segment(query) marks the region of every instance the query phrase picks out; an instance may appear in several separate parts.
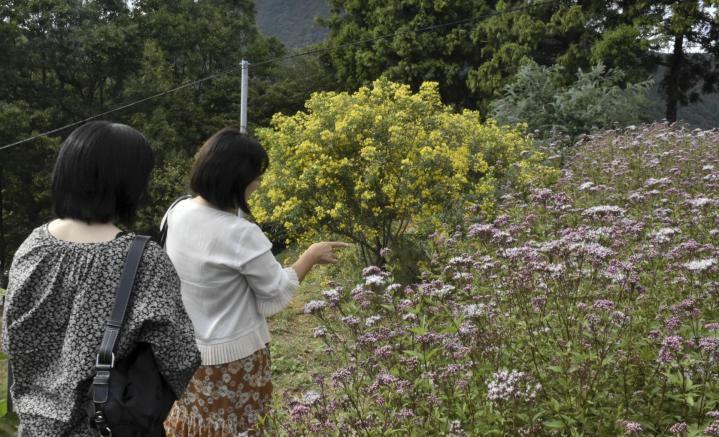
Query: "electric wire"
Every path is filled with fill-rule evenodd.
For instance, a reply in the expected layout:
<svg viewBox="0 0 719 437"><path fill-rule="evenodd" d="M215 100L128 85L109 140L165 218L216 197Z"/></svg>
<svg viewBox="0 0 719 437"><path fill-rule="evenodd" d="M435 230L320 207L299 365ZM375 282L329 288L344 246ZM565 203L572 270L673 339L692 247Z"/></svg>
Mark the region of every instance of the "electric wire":
<svg viewBox="0 0 719 437"><path fill-rule="evenodd" d="M448 27L462 25L485 20L495 16L513 13L535 7L558 2L560 0L546 0L542 1L531 1L522 6L458 20L438 24L416 29L412 29L346 43L334 46L327 45L304 51L267 59L249 64L249 68L261 66L271 63L315 54L331 50L359 45L403 35L421 33L440 29ZM242 66L236 66L221 71L200 79L187 82L177 86L83 119L18 141L1 146L0 151L25 143L60 132L93 120L140 104L175 92L230 73L240 70Z"/></svg>

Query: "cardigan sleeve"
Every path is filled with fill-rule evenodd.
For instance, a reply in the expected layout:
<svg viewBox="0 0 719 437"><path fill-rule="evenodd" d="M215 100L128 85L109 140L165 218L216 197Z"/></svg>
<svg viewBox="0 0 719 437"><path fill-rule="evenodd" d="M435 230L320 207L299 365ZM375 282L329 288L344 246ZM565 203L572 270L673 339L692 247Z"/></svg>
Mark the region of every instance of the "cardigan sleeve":
<svg viewBox="0 0 719 437"><path fill-rule="evenodd" d="M146 276L141 280L144 286L137 307L140 326L138 341L149 343L160 371L177 396L181 396L194 373L201 363L199 351L196 344L193 325L185 309L180 292L180 280L167 255L154 243L150 243L145 255L154 259L149 261Z"/></svg>
<svg viewBox="0 0 719 437"><path fill-rule="evenodd" d="M284 268L271 253L271 244L259 227L253 225L247 232L240 248L242 262L240 272L248 282L255 296L256 308L259 314L266 317L273 315L287 306L293 294L299 286L299 278L292 267Z"/></svg>

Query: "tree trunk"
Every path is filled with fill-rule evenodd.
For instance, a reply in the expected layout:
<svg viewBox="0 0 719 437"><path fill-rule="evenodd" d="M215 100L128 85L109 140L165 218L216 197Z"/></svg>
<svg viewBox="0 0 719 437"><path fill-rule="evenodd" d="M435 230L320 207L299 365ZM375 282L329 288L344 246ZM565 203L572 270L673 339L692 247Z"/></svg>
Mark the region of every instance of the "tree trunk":
<svg viewBox="0 0 719 437"><path fill-rule="evenodd" d="M684 53L683 49L684 35L680 34L675 36L673 51L666 79L666 118L668 122L676 122L677 118L677 112L680 93L680 83L681 79L680 74L681 67L684 60Z"/></svg>

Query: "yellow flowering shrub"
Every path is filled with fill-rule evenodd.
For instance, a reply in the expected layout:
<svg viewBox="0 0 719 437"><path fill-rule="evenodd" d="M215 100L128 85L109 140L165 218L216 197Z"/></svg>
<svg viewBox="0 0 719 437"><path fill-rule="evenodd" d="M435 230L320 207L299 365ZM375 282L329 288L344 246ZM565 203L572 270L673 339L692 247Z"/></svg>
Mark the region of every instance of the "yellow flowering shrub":
<svg viewBox="0 0 719 437"><path fill-rule="evenodd" d="M306 110L291 116L275 114L270 128L261 129L256 133L270 155L270 167L263 180L263 186L253 198L251 207L257 221L282 223L292 240L308 241L322 234L335 234L358 244L367 260L377 260L380 248L390 247L403 236L411 223L432 217L446 208L461 208L469 201L491 210L498 181L513 167L519 175L516 180L529 185L538 177L546 177L545 172L536 170L542 157L532 149L532 142L518 130L497 126L494 122L482 123L477 111L454 112L441 102L437 83L425 82L416 94L407 86L381 79L355 93L316 92L306 103Z"/></svg>

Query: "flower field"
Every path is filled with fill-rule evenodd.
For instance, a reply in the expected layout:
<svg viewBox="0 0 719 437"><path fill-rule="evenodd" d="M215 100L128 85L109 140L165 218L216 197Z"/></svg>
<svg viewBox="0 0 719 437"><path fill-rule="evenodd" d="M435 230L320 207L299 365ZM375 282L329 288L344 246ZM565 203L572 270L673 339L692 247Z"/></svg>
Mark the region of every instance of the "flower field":
<svg viewBox="0 0 719 437"><path fill-rule="evenodd" d="M467 209L465 226L436 230L428 247L432 260L418 284L395 284L391 274L376 267L366 267L357 283L337 285L303 308L317 321L312 335L326 344L325 355L336 367L313 376L313 389L288 397L267 423L282 435L440 435L463 436L508 435L719 435L719 131L688 131L662 123L594 134L580 139L555 185L523 193L505 193L494 216L485 216L480 208ZM390 264L402 253L389 253Z"/></svg>

